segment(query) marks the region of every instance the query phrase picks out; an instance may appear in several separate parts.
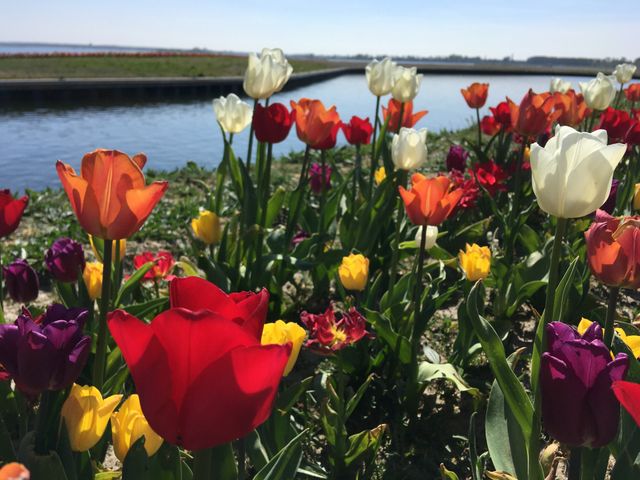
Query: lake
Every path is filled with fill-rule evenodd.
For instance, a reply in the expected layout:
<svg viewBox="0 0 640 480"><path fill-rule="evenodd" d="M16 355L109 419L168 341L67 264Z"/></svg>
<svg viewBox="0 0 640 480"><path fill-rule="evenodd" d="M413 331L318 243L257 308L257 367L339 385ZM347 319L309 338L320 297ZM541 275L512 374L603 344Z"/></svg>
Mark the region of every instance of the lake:
<svg viewBox="0 0 640 480"><path fill-rule="evenodd" d="M0 167L2 172L0 187L21 190L25 188L37 189L59 185L54 163L59 159L77 168L84 153L99 148L115 148L130 154L145 152L148 157L147 169L170 170L192 161L207 167L215 167L222 157L223 143L214 115L210 98L160 101L110 101L104 104L64 103L12 105L0 105ZM424 77L420 92L414 103L414 110L428 109L430 113L418 123L417 128L425 127L432 131L461 129L475 122L475 112L467 107L459 90L475 81L491 83L487 105L481 113L488 114L488 108L509 97L518 102L530 87L538 92L548 90L550 76L523 76L451 75L431 74ZM305 97L318 98L327 106L335 105L345 122L353 115L372 118L376 100L368 91L364 74L343 76L277 94L272 100L285 103ZM286 141L274 147L274 153L281 154L303 149L303 144L297 139L294 127ZM246 156L248 129L234 138L234 149L240 157ZM565 77L578 90L578 82L588 80L584 77ZM340 133L337 144L346 144Z"/></svg>

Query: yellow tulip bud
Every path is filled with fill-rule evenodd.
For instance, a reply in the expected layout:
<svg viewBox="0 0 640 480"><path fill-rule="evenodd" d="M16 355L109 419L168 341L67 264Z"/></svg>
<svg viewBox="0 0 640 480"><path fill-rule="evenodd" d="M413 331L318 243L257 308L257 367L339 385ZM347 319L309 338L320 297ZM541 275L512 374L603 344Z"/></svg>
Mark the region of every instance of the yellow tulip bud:
<svg viewBox="0 0 640 480"><path fill-rule="evenodd" d="M524 151L523 160L525 162L529 162L530 160L530 155L531 151L529 147L525 147Z"/></svg>
<svg viewBox="0 0 640 480"><path fill-rule="evenodd" d="M633 208L635 210L640 210L640 183L636 183L634 187Z"/></svg>
<svg viewBox="0 0 640 480"><path fill-rule="evenodd" d="M297 360L302 344L306 337L306 332L301 326L294 322L285 322L281 319L273 323L266 323L264 326L261 341L261 345L272 345L274 344L283 345L291 342L292 347L287 364L284 371L283 376L287 376L293 368Z"/></svg>
<svg viewBox="0 0 640 480"><path fill-rule="evenodd" d="M93 236L89 234L89 240L91 248L97 260L101 263L103 262L102 256L104 249L104 240ZM117 241L113 241L112 246L112 259L116 259L116 247L118 241L120 243L120 260L122 261L126 253L126 239L122 239Z"/></svg>
<svg viewBox="0 0 640 480"><path fill-rule="evenodd" d="M383 182L386 177L386 171L383 165L374 172L374 180L376 184L376 185L380 185Z"/></svg>
<svg viewBox="0 0 640 480"><path fill-rule="evenodd" d="M475 281L486 278L490 272L491 260L491 253L488 247L481 247L476 244L466 244L466 251L459 251L459 262L467 280L471 281Z"/></svg>
<svg viewBox="0 0 640 480"><path fill-rule="evenodd" d="M194 235L205 244L210 245L219 243L221 236L221 230L220 219L215 213L208 210L201 210L197 218L193 218L191 224Z"/></svg>
<svg viewBox="0 0 640 480"><path fill-rule="evenodd" d="M123 462L131 446L142 437L144 436L144 447L148 457L150 457L156 453L163 443L163 439L156 433L152 430L142 412L138 394L133 394L125 401L117 412L113 414L111 419L112 425L112 437L115 455L122 462Z"/></svg>
<svg viewBox="0 0 640 480"><path fill-rule="evenodd" d="M351 254L348 256L343 258L338 270L340 280L346 290L360 291L364 290L367 282L369 269L369 260L361 254Z"/></svg>
<svg viewBox="0 0 640 480"><path fill-rule="evenodd" d="M103 264L99 262L87 262L83 272L83 277L86 288L90 298L94 300L101 297L103 273Z"/></svg>
<svg viewBox="0 0 640 480"><path fill-rule="evenodd" d="M96 445L103 435L111 415L121 399L123 395L113 395L104 399L98 389L92 386L81 386L74 384L68 397L64 403L61 412L69 437L71 449L78 452L84 452Z"/></svg>

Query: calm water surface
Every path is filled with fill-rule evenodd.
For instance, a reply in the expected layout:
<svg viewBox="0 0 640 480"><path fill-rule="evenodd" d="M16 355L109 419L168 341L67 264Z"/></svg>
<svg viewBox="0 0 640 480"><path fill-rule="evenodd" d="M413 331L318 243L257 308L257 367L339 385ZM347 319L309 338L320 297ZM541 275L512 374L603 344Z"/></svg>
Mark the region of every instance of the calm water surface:
<svg viewBox="0 0 640 480"><path fill-rule="evenodd" d="M73 104L26 105L21 107L0 105L0 188L19 190L26 188L36 189L60 185L53 165L59 159L78 167L83 154L97 148L116 148L130 154L145 152L148 157L148 169L171 170L190 161L212 168L221 160L223 143L213 112L210 98L180 100L110 103L105 105ZM537 91L547 91L550 77L540 76L430 75L423 79L421 91L414 103L416 109L427 109L430 113L419 122L418 128L427 127L430 131L451 130L469 126L475 119L475 113L466 106L459 89L475 81L490 83L489 98L482 114L507 96L518 101L530 87ZM335 104L342 118L348 120L353 115L372 117L376 101L367 89L364 75L348 75L277 94L273 101L283 102L304 97L318 98L328 106ZM280 154L304 148L296 137L294 128L286 141L275 146L274 153ZM234 148L240 157L246 156L248 129L234 139ZM578 89L577 82L588 80L583 77L566 77ZM338 144L346 144L340 133Z"/></svg>

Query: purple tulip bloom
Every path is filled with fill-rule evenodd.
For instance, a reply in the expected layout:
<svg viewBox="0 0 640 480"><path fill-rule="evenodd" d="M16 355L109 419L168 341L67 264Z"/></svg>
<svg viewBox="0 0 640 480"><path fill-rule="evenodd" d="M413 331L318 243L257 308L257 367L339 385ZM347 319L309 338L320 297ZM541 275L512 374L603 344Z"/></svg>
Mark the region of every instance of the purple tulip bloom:
<svg viewBox="0 0 640 480"><path fill-rule="evenodd" d="M13 324L0 324L0 363L6 372L15 382L18 389L27 395L34 397L47 390L60 390L71 386L78 377L90 353L91 338L81 332L88 313L86 309L74 308L68 309L61 305L55 304L49 307L41 317L34 319L26 308Z"/></svg>
<svg viewBox="0 0 640 480"><path fill-rule="evenodd" d="M61 282L76 282L83 271L85 266L84 252L81 244L69 238L64 237L56 240L51 247L46 253L45 258L46 267L55 279Z"/></svg>
<svg viewBox="0 0 640 480"><path fill-rule="evenodd" d="M548 349L542 356L541 363L542 415L544 425L548 433L557 440L570 446L586 446L592 448L603 447L613 440L618 428L620 408L611 387L613 381L623 379L629 364L628 356L620 352L613 360L609 350L602 340L602 329L596 322L592 323L582 336L573 328L560 322L551 322L546 328L548 340Z"/></svg>
<svg viewBox="0 0 640 480"><path fill-rule="evenodd" d="M332 170L329 165L325 165L324 170L324 183L323 180L322 171L323 169L321 165L317 163L313 163L310 168L309 172L310 176L310 187L312 191L316 194L320 194L324 188L325 191L331 187L330 182L331 174Z"/></svg>
<svg viewBox="0 0 640 480"><path fill-rule="evenodd" d="M26 260L17 258L14 262L3 268L5 285L10 297L16 302L25 304L37 299L39 288L39 282L37 274L34 269L30 266Z"/></svg>
<svg viewBox="0 0 640 480"><path fill-rule="evenodd" d="M452 145L447 155L446 160L446 167L448 171L457 170L463 173L466 169L466 164L469 153L460 145Z"/></svg>
<svg viewBox="0 0 640 480"><path fill-rule="evenodd" d="M617 196L617 191L619 187L620 181L616 179L613 179L609 195L606 201L600 208L600 209L605 211L611 215L612 215L615 208Z"/></svg>

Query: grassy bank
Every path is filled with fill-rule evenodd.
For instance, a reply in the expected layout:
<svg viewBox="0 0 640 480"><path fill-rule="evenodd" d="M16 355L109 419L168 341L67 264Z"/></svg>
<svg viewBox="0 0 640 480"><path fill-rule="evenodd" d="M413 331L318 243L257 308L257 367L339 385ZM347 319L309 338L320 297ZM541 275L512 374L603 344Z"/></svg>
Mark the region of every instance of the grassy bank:
<svg viewBox="0 0 640 480"><path fill-rule="evenodd" d="M70 78L133 77L205 77L242 76L246 68L248 58L236 56L151 56L147 57L139 56L80 56L58 57L0 57L0 79ZM296 73L332 68L330 62L290 60Z"/></svg>

